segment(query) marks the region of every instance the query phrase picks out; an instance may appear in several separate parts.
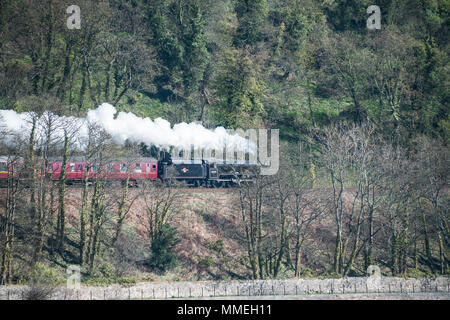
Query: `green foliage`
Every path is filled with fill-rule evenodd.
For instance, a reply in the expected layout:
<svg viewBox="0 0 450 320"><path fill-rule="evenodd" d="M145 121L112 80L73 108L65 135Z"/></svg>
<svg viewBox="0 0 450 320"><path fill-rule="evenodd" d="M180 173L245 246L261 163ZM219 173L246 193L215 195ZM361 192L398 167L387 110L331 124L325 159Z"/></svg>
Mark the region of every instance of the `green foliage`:
<svg viewBox="0 0 450 320"><path fill-rule="evenodd" d="M268 5L266 0L236 0L235 10L238 21L238 25L236 33L235 43L239 46L249 45L253 45L262 39L264 24L268 14Z"/></svg>
<svg viewBox="0 0 450 320"><path fill-rule="evenodd" d="M66 281L64 277L58 274L56 270L45 265L41 263L37 263L32 270L28 273L20 277L18 281L19 284L29 284L35 286L54 286L64 284Z"/></svg>
<svg viewBox="0 0 450 320"><path fill-rule="evenodd" d="M208 256L209 257L200 258L198 262L199 267L203 269L206 269L213 265L214 261L213 258Z"/></svg>
<svg viewBox="0 0 450 320"><path fill-rule="evenodd" d="M216 106L216 120L218 124L233 128L241 128L256 127L260 123L266 112L262 100L264 93L264 84L258 80L258 66L243 52L236 50L225 51L221 60L219 74L215 82L215 88L218 99Z"/></svg>
<svg viewBox="0 0 450 320"><path fill-rule="evenodd" d="M56 3L39 3L32 11L23 1L13 5L9 0L0 12L2 43L6 57L0 71L0 108L14 108L18 111L30 110L26 96L49 96L56 97L54 105L66 105L62 113L80 114L104 101L115 103L119 110L134 112L140 116L163 117L173 122L200 120L212 127L219 125L230 127L278 127L282 138L291 141L298 139L298 133L307 133L314 126L321 127L336 120L362 121L367 118L376 122L388 136L400 125L409 137L418 132L441 137L447 142L449 58L447 32L450 7L449 1L382 1L382 29L370 33L366 27L368 1L259 0L191 1L135 1L122 3L107 1L82 3L85 24L94 26L76 33L68 32L63 24L56 24L56 16L48 16L49 9L57 10ZM13 46L17 43L30 43L30 46Z"/></svg>
<svg viewBox="0 0 450 320"><path fill-rule="evenodd" d="M103 277L94 277L88 278L85 282L84 280L84 284L92 286L108 286L114 284L119 284L123 286L131 286L136 284L137 283L137 279L133 277L105 277L101 276Z"/></svg>
<svg viewBox="0 0 450 320"><path fill-rule="evenodd" d="M305 267L301 269L300 276L303 278L312 278L316 276L316 272L313 269Z"/></svg>
<svg viewBox="0 0 450 320"><path fill-rule="evenodd" d="M223 254L224 252L224 248L222 239L219 239L213 242L207 242L205 246L208 249L212 251L215 251L219 254Z"/></svg>
<svg viewBox="0 0 450 320"><path fill-rule="evenodd" d="M332 272L328 273L326 272L317 276L319 277L317 278L322 279L333 279L342 278L342 275L340 273Z"/></svg>
<svg viewBox="0 0 450 320"><path fill-rule="evenodd" d="M327 15L328 20L335 30L339 31L343 31L351 29L363 29L368 15L365 14L367 7L373 3L368 1L352 0L338 0L336 1L325 1L324 7L324 11Z"/></svg>
<svg viewBox="0 0 450 320"><path fill-rule="evenodd" d="M115 270L113 266L109 264L105 263L99 267L99 271L101 272L103 276L107 278L111 278L115 276Z"/></svg>
<svg viewBox="0 0 450 320"><path fill-rule="evenodd" d="M403 275L403 277L408 278L428 278L433 277L435 276L431 273L422 271L418 269L410 268L409 267Z"/></svg>
<svg viewBox="0 0 450 320"><path fill-rule="evenodd" d="M114 283L114 281L112 278L102 277L91 277L87 279L86 279L83 283L87 285L94 286L108 286Z"/></svg>
<svg viewBox="0 0 450 320"><path fill-rule="evenodd" d="M131 286L136 284L137 283L137 279L134 277L119 277L114 281L119 284L123 286Z"/></svg>
<svg viewBox="0 0 450 320"><path fill-rule="evenodd" d="M176 267L177 265L177 257L174 248L181 240L178 236L176 228L168 224L162 226L160 231L156 238L152 240L151 247L151 255L148 265L158 271L165 272Z"/></svg>

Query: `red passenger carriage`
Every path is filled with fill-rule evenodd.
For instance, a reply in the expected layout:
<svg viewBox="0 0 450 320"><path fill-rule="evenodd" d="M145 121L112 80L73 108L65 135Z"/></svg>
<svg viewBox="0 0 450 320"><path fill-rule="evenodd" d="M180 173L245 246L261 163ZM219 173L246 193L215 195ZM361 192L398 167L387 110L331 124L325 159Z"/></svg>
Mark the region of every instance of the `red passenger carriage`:
<svg viewBox="0 0 450 320"><path fill-rule="evenodd" d="M105 180L118 181L125 181L129 174L129 183L135 185L141 180L156 180L158 177L158 163L156 159L150 158L141 158L134 161L129 161L121 159L117 160L106 161L102 166L101 174ZM84 181L86 169L88 172L88 178L90 181L94 179L98 176L100 169L99 163L91 163L88 168L86 161L81 158L74 158L68 160L66 167L66 179L67 183L71 184ZM61 174L62 160L50 160L47 169L53 180L58 180ZM8 177L8 171L12 173L12 166L7 158L0 158L0 179L5 181Z"/></svg>

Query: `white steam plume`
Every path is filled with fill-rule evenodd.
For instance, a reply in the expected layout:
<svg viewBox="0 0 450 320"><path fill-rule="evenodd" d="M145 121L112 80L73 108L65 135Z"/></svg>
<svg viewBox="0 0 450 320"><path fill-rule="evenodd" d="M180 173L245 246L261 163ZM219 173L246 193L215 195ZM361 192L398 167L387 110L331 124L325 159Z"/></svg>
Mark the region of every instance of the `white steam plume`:
<svg viewBox="0 0 450 320"><path fill-rule="evenodd" d="M196 123L184 123L175 124L172 128L168 121L161 118L153 120L149 118L141 118L130 112L119 112L115 118L116 111L115 107L107 103L103 103L97 109L88 111L86 118L63 117L54 116L58 123L73 123L77 129L77 141L86 141L89 123L98 125L108 133L116 144L123 145L127 140L137 143L144 143L149 146L154 145L161 148L175 147L179 149L190 149L192 144L195 149L217 150L227 145L227 148L233 148L237 151L254 153L257 146L237 134L231 135L222 126L211 131ZM7 132L22 135L23 139L29 136L31 128L30 120L32 113L17 113L12 110L0 110L0 121ZM54 132L55 140L62 140L63 132L61 124L59 129ZM41 116L37 123L45 123L45 116ZM43 136L42 127L38 132L37 136ZM83 149L82 144L76 147ZM7 143L9 138L4 136Z"/></svg>

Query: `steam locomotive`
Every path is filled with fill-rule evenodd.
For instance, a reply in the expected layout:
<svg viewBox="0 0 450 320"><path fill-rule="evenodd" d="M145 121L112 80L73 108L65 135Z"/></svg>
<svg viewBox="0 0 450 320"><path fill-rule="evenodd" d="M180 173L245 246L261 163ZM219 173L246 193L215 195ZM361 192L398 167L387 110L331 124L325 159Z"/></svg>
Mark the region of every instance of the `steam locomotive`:
<svg viewBox="0 0 450 320"><path fill-rule="evenodd" d="M143 180L161 181L165 184L173 184L177 182L192 187L225 188L235 186L238 182L251 182L259 171L259 165L245 161L229 163L201 159L187 160L172 160L169 154L165 153L160 160L153 158L140 158L132 161L122 159L107 161L101 166L97 163L93 163L88 166L86 160L80 157L70 158L66 166L66 183L70 185L83 182L87 174L89 181L95 180L100 174L105 180L125 182L128 177L129 185L138 186ZM21 172L25 172L25 162L21 160L11 163L7 157L0 157L0 185L5 185L7 177L20 178L24 177ZM54 180L59 180L61 175L62 159L53 159L48 162L46 172Z"/></svg>

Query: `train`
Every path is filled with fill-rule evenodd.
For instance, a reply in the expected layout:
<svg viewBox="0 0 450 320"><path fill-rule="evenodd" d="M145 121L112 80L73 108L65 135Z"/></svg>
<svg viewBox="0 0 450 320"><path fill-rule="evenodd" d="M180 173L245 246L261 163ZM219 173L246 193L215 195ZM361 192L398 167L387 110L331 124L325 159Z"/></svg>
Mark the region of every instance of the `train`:
<svg viewBox="0 0 450 320"><path fill-rule="evenodd" d="M86 159L79 157L73 157L68 160L66 166L66 184L71 185L85 181L87 169L88 181L93 181L100 176L107 181L120 181L124 184L127 180L130 186L137 186L144 181L160 181L166 185L184 185L189 187L222 188L232 187L242 182L252 182L259 171L260 167L257 163L239 162L227 163L202 159L182 160L173 160L166 154L159 159L153 158L142 158L130 160L121 159L104 161L100 169L99 163L91 163L88 167ZM27 172L17 167L25 168L25 163L22 159L13 163L8 160L8 157L0 157L0 185L5 185L8 177L19 178L25 178L20 172ZM55 181L60 180L63 159L50 159L47 164L46 173Z"/></svg>

